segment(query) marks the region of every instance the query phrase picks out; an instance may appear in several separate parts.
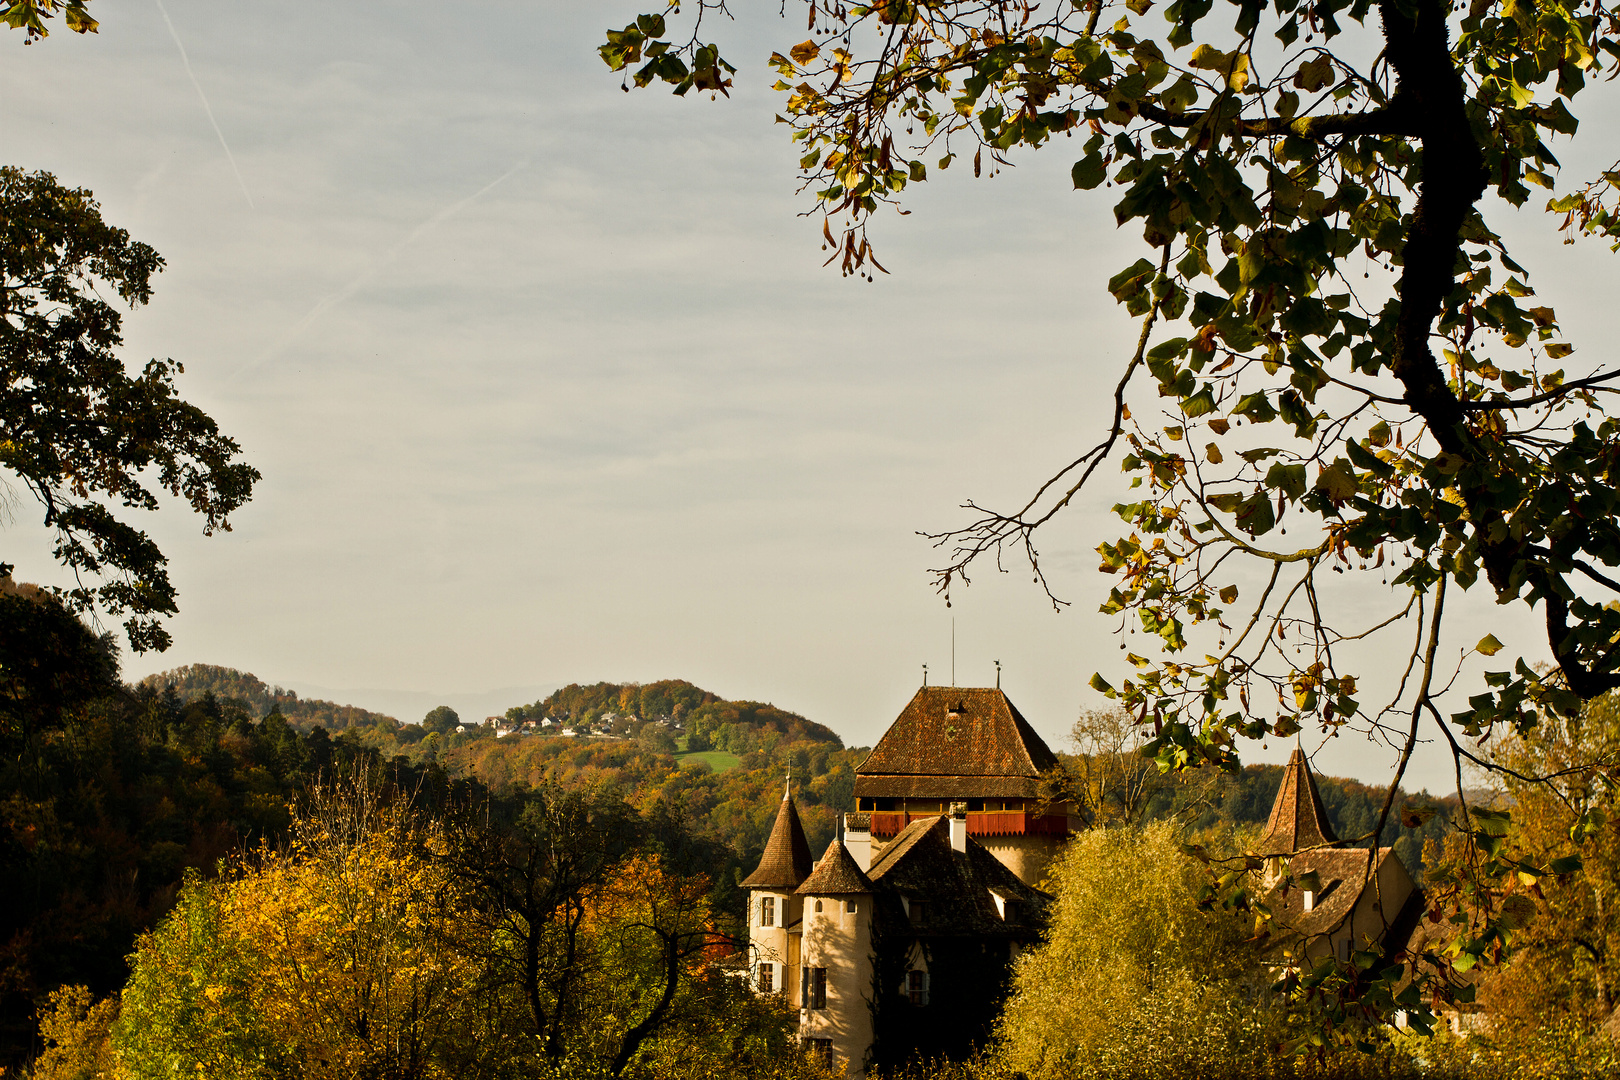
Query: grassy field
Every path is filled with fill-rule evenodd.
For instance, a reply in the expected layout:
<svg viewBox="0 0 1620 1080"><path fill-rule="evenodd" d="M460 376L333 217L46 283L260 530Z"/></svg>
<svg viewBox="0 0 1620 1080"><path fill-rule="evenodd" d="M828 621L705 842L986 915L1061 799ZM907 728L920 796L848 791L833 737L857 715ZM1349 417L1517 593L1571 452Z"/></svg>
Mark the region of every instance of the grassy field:
<svg viewBox="0 0 1620 1080"><path fill-rule="evenodd" d="M714 773L720 773L734 768L740 764L740 757L729 752L714 750L716 751L686 752L675 755L678 765L700 761L708 764Z"/></svg>

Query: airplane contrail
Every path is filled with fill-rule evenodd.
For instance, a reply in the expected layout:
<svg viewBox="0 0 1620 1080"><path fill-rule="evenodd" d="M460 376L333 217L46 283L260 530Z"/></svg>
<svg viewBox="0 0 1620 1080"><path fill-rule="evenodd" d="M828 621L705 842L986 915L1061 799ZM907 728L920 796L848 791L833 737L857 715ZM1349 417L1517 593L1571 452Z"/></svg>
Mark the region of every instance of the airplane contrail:
<svg viewBox="0 0 1620 1080"><path fill-rule="evenodd" d="M405 248L444 221L483 196L529 164L529 160L522 160L475 192L445 207L424 221L374 260L368 267L342 288L318 302L274 344L257 358L242 366L227 381L227 385L248 372L272 359L294 341L298 335L327 310L352 296L376 276L378 272Z"/></svg>
<svg viewBox="0 0 1620 1080"><path fill-rule="evenodd" d="M191 67L186 50L176 31L162 0L154 0L177 47L187 74L197 92L209 120L233 170L243 193L251 209L256 209L248 188L202 88Z"/></svg>

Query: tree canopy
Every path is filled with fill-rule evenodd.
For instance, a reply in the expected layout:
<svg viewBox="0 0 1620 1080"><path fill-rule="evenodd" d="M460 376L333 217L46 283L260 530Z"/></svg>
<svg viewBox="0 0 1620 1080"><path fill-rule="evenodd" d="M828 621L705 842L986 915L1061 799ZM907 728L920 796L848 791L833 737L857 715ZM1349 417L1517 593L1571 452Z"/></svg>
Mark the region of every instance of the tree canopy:
<svg viewBox="0 0 1620 1080"><path fill-rule="evenodd" d="M183 499L202 517L205 535L230 528L229 515L249 499L260 473L240 460L240 448L200 409L177 396L174 379L184 368L172 360L153 360L132 377L120 356L122 315L104 293L134 307L151 299L151 279L164 265L155 250L105 222L90 191L63 187L48 173L0 167L0 466L19 479L44 509L43 523L55 533L54 557L72 573L76 585L61 592L74 611L124 615L129 644L137 652L166 649L170 639L160 620L178 610L166 558L148 535L116 514L109 504L156 511L159 491Z"/></svg>

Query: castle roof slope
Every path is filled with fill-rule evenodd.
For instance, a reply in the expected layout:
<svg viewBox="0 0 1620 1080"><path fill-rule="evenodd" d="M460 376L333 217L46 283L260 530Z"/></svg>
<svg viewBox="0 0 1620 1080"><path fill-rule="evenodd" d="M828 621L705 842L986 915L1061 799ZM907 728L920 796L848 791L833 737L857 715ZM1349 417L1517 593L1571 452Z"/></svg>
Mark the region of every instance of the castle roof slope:
<svg viewBox="0 0 1620 1080"><path fill-rule="evenodd" d="M869 893L873 891L872 883L859 867L843 843L835 839L807 879L800 884L796 891L802 895L829 895Z"/></svg>
<svg viewBox="0 0 1620 1080"><path fill-rule="evenodd" d="M922 687L857 769L856 794L861 797L978 797L998 795L1032 797L1038 775L1058 764L1055 755L999 688Z"/></svg>

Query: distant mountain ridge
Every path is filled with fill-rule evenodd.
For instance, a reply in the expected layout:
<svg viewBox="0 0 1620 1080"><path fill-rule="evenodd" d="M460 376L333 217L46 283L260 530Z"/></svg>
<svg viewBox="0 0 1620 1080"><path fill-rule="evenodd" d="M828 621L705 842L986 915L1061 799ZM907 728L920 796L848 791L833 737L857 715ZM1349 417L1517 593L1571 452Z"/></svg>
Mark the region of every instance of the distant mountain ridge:
<svg viewBox="0 0 1620 1080"><path fill-rule="evenodd" d="M400 727L396 718L355 706L318 699L302 699L295 691L267 684L253 674L222 666L207 664L191 664L148 676L140 681L140 686L149 686L161 693L171 686L182 700L188 702L212 693L221 700L232 699L242 701L261 718L277 709L293 728L303 730L318 726L337 731L353 728Z"/></svg>

